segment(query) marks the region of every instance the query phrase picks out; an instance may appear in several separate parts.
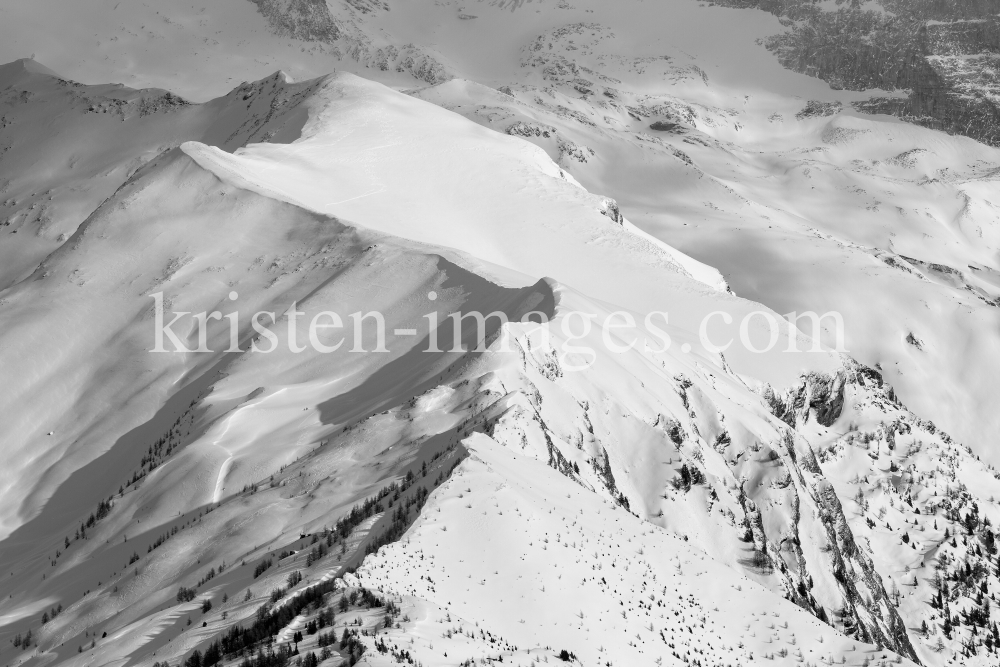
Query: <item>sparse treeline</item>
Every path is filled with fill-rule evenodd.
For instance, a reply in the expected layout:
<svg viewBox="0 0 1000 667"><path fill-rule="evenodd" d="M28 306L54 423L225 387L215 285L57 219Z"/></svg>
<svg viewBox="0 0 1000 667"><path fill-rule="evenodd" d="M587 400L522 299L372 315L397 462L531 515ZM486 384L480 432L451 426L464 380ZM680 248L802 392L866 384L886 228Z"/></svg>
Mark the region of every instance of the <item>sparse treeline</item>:
<svg viewBox="0 0 1000 667"><path fill-rule="evenodd" d="M932 583L934 591L929 604L942 615L941 631L945 638L951 639L956 630L964 625L968 630L968 636L963 643L962 654L968 657L976 654L980 646L988 653L996 653L1000 648L1000 628L995 620L991 622L991 601L994 597L989 595L989 579L991 575L1000 577L1000 559L997 555L996 540L991 529L989 519L980 520L977 506L974 502L971 509L964 517L958 516L957 510L950 512L948 518L965 528L967 535L962 537L962 543L966 548L966 558L959 561L943 551L939 557ZM958 605L963 598L972 603L958 612L952 610L952 605ZM958 549L958 538L950 535L950 547ZM920 631L926 636L930 633L925 621ZM947 544L949 537L947 529L944 537ZM973 536L971 545L968 537Z"/></svg>
<svg viewBox="0 0 1000 667"><path fill-rule="evenodd" d="M274 637L300 614L311 606L317 608L325 606L326 596L334 591L336 584L334 580L328 580L305 589L277 608L272 608L268 602L258 608L255 620L249 627L234 626L219 639L208 647L200 665L202 667L213 665L223 656L242 654L248 658L256 647L260 657L259 644L272 644ZM350 603L369 608L386 607L385 600L366 589L345 594L344 599ZM324 626L332 625L334 620L333 609L328 609L319 614ZM313 634L320 628L318 620L307 625L307 631ZM285 664L279 662L273 663L264 662L259 664ZM363 650L363 646L359 645L358 656ZM219 656L212 662L208 662L209 658ZM258 664L255 657L252 665Z"/></svg>
<svg viewBox="0 0 1000 667"><path fill-rule="evenodd" d="M429 495L429 491L421 485L414 494L396 507L392 514L390 524L383 533L370 541L366 546L365 555L377 552L379 548L400 539L410 525L410 513L413 508L418 515Z"/></svg>
<svg viewBox="0 0 1000 667"><path fill-rule="evenodd" d="M336 582L332 579L305 588L278 606L272 606L285 595L285 589L274 589L270 602L264 602L258 609L253 623L246 627L235 625L206 648L203 655L199 650L192 653L184 663L185 667L212 667L226 657L243 656L241 667L285 667L298 652L284 645L275 650L273 645L275 636L305 610L325 608L327 595L334 591ZM324 556L329 548L339 539L345 547L348 536L365 521L385 510L383 502L396 507L389 526L366 546L366 555L400 538L425 503L430 494L429 485L419 485L414 492L404 496L417 483L418 477L410 470L401 483L392 483L384 487L374 496L355 506L321 537L312 535L312 548L307 557L306 567ZM387 607L387 620L400 612L397 607L365 588L343 594L340 602L342 611L354 604L369 608ZM340 643L340 651L347 654L348 664L354 665L365 650L355 631L345 631ZM324 627L333 625L334 618L333 609L324 609L315 620L307 624L307 632L312 635ZM303 665L314 665L328 656L329 647L336 645L336 636L328 633L323 638L324 656L318 659L312 652L303 658ZM255 565L254 579L273 567L273 557L265 556ZM459 464L460 459L434 480L433 486L437 486L449 476ZM288 583L289 589L302 581L302 575L296 571L289 574ZM283 550L278 560L293 555L293 551ZM425 462L419 471L422 478L428 474ZM440 452L431 459L436 460L448 452Z"/></svg>

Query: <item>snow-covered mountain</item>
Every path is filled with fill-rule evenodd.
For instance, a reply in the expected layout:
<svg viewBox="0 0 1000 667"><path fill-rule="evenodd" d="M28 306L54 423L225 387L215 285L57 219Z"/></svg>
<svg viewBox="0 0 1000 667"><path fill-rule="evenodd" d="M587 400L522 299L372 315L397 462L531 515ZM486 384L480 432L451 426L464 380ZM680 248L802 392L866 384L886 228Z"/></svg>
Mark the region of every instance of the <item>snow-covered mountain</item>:
<svg viewBox="0 0 1000 667"><path fill-rule="evenodd" d="M232 0L212 7L75 3L53 28L45 2L0 8L0 53L24 57L0 68L0 440L0 620L0 659L5 664L287 664L539 664L996 664L1000 641L993 614L1000 583L995 526L1000 519L996 399L998 392L997 149L967 138L860 112L870 98L785 69L757 42L782 28L767 13L692 3L390 3ZM807 319L771 333L762 323L805 311L842 313L844 340L822 319L823 348L813 348ZM162 305L183 352L152 353ZM470 317L453 329L451 314L490 313L482 331ZM146 88L69 81L121 78ZM585 325L583 312L594 322L635 322L616 330ZM709 350L703 336L733 345ZM335 332L309 328L321 316Z"/></svg>

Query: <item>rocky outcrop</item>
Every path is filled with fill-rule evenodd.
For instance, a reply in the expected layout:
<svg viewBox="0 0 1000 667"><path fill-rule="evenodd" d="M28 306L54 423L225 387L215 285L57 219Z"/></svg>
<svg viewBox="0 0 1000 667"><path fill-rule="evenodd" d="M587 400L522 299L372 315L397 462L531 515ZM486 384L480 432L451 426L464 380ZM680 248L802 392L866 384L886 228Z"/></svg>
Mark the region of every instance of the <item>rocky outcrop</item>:
<svg viewBox="0 0 1000 667"><path fill-rule="evenodd" d="M796 118L800 119L811 117L815 117L830 116L840 112L842 108L842 104L838 102L830 103L814 100L809 100L804 108L796 114Z"/></svg>
<svg viewBox="0 0 1000 667"><path fill-rule="evenodd" d="M774 415L793 428L813 417L819 424L829 427L835 423L842 413L845 399L845 375L842 371L834 375L811 373L803 375L799 385L782 396L777 395L770 387L765 388L763 395Z"/></svg>
<svg viewBox="0 0 1000 667"><path fill-rule="evenodd" d="M279 34L307 41L334 42L342 33L330 13L326 0L250 0L256 5L258 10L267 20L272 29Z"/></svg>
<svg viewBox="0 0 1000 667"><path fill-rule="evenodd" d="M601 214L609 218L614 222L620 225L624 224L624 218L621 213L617 202L613 199L605 197L602 201L599 209Z"/></svg>
<svg viewBox="0 0 1000 667"><path fill-rule="evenodd" d="M251 0L274 33L295 39L328 45L335 57L351 59L373 69L406 73L421 81L431 84L441 83L454 78L452 72L425 48L412 43L403 45L372 39L359 25L364 15L389 10L389 5L378 0L348 0L338 9L331 11L331 6L323 0Z"/></svg>

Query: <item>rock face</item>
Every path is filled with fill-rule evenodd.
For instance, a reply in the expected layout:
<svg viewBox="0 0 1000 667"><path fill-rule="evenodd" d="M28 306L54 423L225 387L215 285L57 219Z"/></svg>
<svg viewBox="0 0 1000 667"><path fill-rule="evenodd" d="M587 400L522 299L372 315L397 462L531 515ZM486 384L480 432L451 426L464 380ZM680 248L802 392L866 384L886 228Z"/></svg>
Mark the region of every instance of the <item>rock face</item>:
<svg viewBox="0 0 1000 667"><path fill-rule="evenodd" d="M928 127L967 136L991 145L1000 145L1000 17L1000 4L994 0L959 2L880 0L866 5L839 3L833 12L800 0L723 0L722 4L733 7L755 7L779 16L789 31L768 38L764 43L787 68L823 79L836 89L902 91L905 97L875 97L855 105L863 112L891 114Z"/></svg>
<svg viewBox="0 0 1000 667"><path fill-rule="evenodd" d="M678 373L661 380L641 422L626 426L635 415L620 402L624 391L614 386L615 369L603 367L585 381L579 374L552 372L556 351L519 339L521 367L501 370L470 404L487 404L492 396L507 395L479 414L490 425L486 432L504 447L538 459L584 487L602 494L653 523L682 533L690 540L844 634L863 642L888 647L909 659L918 660L907 627L887 589L863 535L859 541L835 489L839 480L827 475L805 435L818 426L834 426L848 409L858 417L857 405L882 404L895 408L878 373L850 360L834 374L808 373L781 397L764 388L761 407L774 415L758 414L769 425L758 431L715 390L733 377ZM655 483L646 467L634 465L640 458L637 442L649 443L669 461ZM501 404L507 407L501 415L491 415Z"/></svg>
<svg viewBox="0 0 1000 667"><path fill-rule="evenodd" d="M340 37L340 31L329 11L326 3L313 0L252 0L260 12L268 21L274 31L302 40L330 42Z"/></svg>
<svg viewBox="0 0 1000 667"><path fill-rule="evenodd" d="M765 394L774 415L794 429L799 421L807 422L811 414L820 425L830 427L842 415L845 397L845 378L843 372L833 376L815 373L804 376L800 385L783 398L770 393Z"/></svg>
<svg viewBox="0 0 1000 667"><path fill-rule="evenodd" d="M349 0L333 7L322 0L250 0L266 20L271 31L276 34L329 47L329 52L341 59L348 58L374 69L408 74L421 81L432 84L440 83L453 78L452 74L434 55L418 45L393 43L381 37L373 37L359 26L365 15L390 11L387 3L376 0Z"/></svg>

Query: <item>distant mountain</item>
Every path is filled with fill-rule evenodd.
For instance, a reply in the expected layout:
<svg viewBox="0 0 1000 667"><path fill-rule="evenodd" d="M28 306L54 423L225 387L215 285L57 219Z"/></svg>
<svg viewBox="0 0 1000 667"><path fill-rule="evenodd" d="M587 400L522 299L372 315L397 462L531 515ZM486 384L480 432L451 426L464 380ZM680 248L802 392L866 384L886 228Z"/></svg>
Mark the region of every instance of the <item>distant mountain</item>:
<svg viewBox="0 0 1000 667"><path fill-rule="evenodd" d="M895 96L877 96L855 104L863 112L891 114L924 126L966 136L995 146L1000 144L1000 3L993 0L873 0L869 2L818 3L794 0L722 0L721 6L762 9L779 17L787 30L763 41L785 67L825 80L835 89L898 92Z"/></svg>

